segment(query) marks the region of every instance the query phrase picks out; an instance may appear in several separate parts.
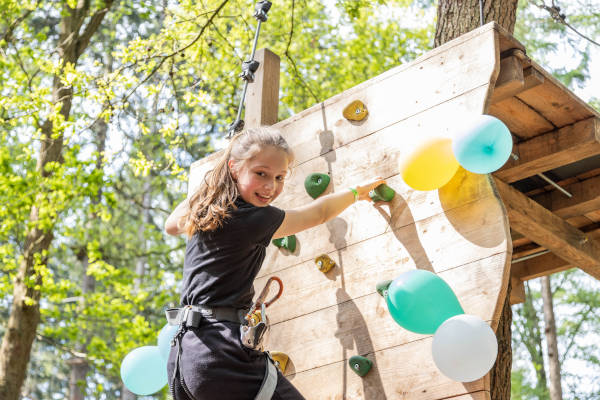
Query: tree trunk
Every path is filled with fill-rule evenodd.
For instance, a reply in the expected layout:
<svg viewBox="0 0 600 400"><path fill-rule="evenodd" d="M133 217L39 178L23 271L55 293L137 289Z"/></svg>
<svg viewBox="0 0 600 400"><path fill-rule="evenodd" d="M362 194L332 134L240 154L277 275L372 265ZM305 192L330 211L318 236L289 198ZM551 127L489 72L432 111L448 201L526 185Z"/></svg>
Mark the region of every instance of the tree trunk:
<svg viewBox="0 0 600 400"><path fill-rule="evenodd" d="M52 228L45 230L39 229L39 208L35 204L31 209L29 219L30 228L26 232L22 256L14 284L12 304L7 328L0 347L0 400L18 400L25 379L32 346L40 319L39 301L41 296L40 288L42 283L41 275L38 270L47 263L47 252L53 239ZM89 17L89 1L80 0L75 8L65 7L59 29L59 38L57 48L62 68L68 63L76 65L81 54L87 47L92 36L100 25L113 0L105 0L105 7L91 16L87 25L82 29L83 21ZM44 177L50 177L53 173L44 169L49 162L62 163L63 136L61 132L54 132L52 120L48 119L41 125L41 139L39 155L36 166L37 173ZM55 105L60 107L60 113L65 120L69 119L73 93L71 87L64 84L58 75L53 78L52 98ZM43 194L37 196L42 200Z"/></svg>
<svg viewBox="0 0 600 400"><path fill-rule="evenodd" d="M561 376L560 367L560 363L558 353L556 327L553 306L553 301L550 276L545 276L541 278L542 284L542 293L546 340L547 344L547 350L549 362L549 381L550 400L562 400Z"/></svg>
<svg viewBox="0 0 600 400"><path fill-rule="evenodd" d="M480 0L439 0L437 11L437 23L434 42L434 48L449 41L482 25L480 17ZM503 27L511 34L514 30L518 0L482 0L483 4L483 24L494 21Z"/></svg>
<svg viewBox="0 0 600 400"><path fill-rule="evenodd" d="M515 25L518 0L481 0L483 4L483 22L480 18L480 5L479 0L439 0L437 11L437 22L434 43L435 48L488 22L495 21L512 34ZM490 372L491 380L490 394L493 400L510 400L512 354L511 345L511 334L512 312L509 302L510 284L496 334L499 345L499 355L494 369Z"/></svg>
<svg viewBox="0 0 600 400"><path fill-rule="evenodd" d="M69 388L69 400L85 400L85 384L89 367L88 361L84 358L74 357L67 362L71 366ZM81 309L85 309L87 295L94 292L96 287L96 281L94 276L88 274L89 259L87 251L87 240L80 246L82 246L78 255L78 259L82 266L82 299L80 305ZM103 171L103 160L106 144L108 125L103 118L97 121L92 128L95 133L95 139L97 151L95 166L96 171ZM98 217L97 213L93 213L88 224L88 231L94 231ZM105 63L107 73L112 72L113 57L109 52L108 59ZM102 198L102 185L92 202L95 206L100 203ZM90 337L76 349L81 353L86 353Z"/></svg>
<svg viewBox="0 0 600 400"><path fill-rule="evenodd" d="M498 342L498 354L496 362L490 372L490 399L497 400L510 399L511 391L512 348L511 343L512 336L511 332L512 316L512 310L510 306L510 298L511 286L509 281L508 288L496 335Z"/></svg>
<svg viewBox="0 0 600 400"><path fill-rule="evenodd" d="M537 311L534 307L531 292L527 283L526 286L526 298L522 308L523 318L525 321L525 329L523 337L523 343L529 352L536 374L536 392L541 400L546 399L547 385L546 373L544 365L542 345L542 336L539 325L539 321Z"/></svg>

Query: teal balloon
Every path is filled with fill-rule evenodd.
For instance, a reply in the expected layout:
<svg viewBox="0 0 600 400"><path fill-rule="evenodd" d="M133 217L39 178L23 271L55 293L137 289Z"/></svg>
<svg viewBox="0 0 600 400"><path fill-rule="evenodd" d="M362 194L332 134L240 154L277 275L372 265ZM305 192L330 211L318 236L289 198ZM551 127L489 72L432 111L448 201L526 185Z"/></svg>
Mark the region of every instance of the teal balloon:
<svg viewBox="0 0 600 400"><path fill-rule="evenodd" d="M511 153L513 144L511 133L504 123L495 117L487 115L479 115L469 119L462 127L457 130L452 141L452 146L455 157L461 166L467 170L475 173L484 174L493 172L503 166L508 159Z"/></svg>
<svg viewBox="0 0 600 400"><path fill-rule="evenodd" d="M122 380L127 389L137 395L149 395L157 392L163 388L167 383L167 361L162 357L158 346L143 346L133 350L125 356L122 362L120 371Z"/></svg>
<svg viewBox="0 0 600 400"><path fill-rule="evenodd" d="M179 327L178 325L169 325L167 322L159 332L157 344L162 357L167 361L171 348L171 342L177 331Z"/></svg>
<svg viewBox="0 0 600 400"><path fill-rule="evenodd" d="M455 294L446 282L435 274L424 270L412 270L402 274L392 281L388 288L386 300L389 311L394 320L405 329L422 334L433 334L441 324L449 318L456 315L465 314Z"/></svg>

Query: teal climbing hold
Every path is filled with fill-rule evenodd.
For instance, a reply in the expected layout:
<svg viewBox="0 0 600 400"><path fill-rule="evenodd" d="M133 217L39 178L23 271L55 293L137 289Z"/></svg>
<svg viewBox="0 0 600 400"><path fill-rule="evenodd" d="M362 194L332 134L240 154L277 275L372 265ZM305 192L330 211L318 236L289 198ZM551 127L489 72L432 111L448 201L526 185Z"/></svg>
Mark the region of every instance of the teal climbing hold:
<svg viewBox="0 0 600 400"><path fill-rule="evenodd" d="M384 280L386 281L381 281L376 284L376 289L379 294L383 297L385 298L387 296L387 292L388 288L392 282L392 280Z"/></svg>
<svg viewBox="0 0 600 400"><path fill-rule="evenodd" d="M276 246L280 248L284 248L288 250L292 253L294 252L296 248L297 240L295 235L291 235L289 236L272 240L272 243Z"/></svg>
<svg viewBox="0 0 600 400"><path fill-rule="evenodd" d="M326 174L320 173L313 173L306 177L304 184L307 193L314 199L321 195L326 189L330 182L330 176Z"/></svg>
<svg viewBox="0 0 600 400"><path fill-rule="evenodd" d="M382 184L377 187L369 192L369 195L373 201L377 202L378 201L384 201L388 202L392 200L395 195L395 191L391 188L385 184Z"/></svg>
<svg viewBox="0 0 600 400"><path fill-rule="evenodd" d="M349 361L350 368L360 376L363 377L369 372L372 367L373 363L370 359L362 356L352 356Z"/></svg>

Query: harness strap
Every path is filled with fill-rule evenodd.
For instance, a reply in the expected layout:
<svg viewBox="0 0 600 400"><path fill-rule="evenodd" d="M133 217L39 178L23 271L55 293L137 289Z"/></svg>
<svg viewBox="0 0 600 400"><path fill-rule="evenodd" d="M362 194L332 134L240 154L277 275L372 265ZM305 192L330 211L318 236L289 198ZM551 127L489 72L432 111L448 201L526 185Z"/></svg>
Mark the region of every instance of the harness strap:
<svg viewBox="0 0 600 400"><path fill-rule="evenodd" d="M260 389L254 400L271 400L277 384L277 370L268 352L265 352L267 360L266 365L266 369L265 373Z"/></svg>
<svg viewBox="0 0 600 400"><path fill-rule="evenodd" d="M165 310L166 317L169 325L179 325L183 324L188 327L199 327L202 319L205 319L209 321L226 321L240 323L244 322L244 317L246 310L242 309L238 309L231 307L209 307L193 305L194 306L186 306L179 308L170 308Z"/></svg>

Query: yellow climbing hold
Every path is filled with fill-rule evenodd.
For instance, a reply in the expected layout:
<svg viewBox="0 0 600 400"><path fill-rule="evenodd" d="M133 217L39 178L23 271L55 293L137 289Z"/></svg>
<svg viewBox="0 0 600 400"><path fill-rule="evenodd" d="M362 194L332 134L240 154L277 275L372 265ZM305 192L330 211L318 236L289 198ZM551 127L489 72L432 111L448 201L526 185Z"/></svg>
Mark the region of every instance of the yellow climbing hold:
<svg viewBox="0 0 600 400"><path fill-rule="evenodd" d="M327 255L323 254L315 258L315 263L317 267L321 272L326 273L330 270L336 265L334 261Z"/></svg>
<svg viewBox="0 0 600 400"><path fill-rule="evenodd" d="M286 354L281 352L274 351L269 353L274 362L276 367L283 373L285 372L289 358Z"/></svg>
<svg viewBox="0 0 600 400"><path fill-rule="evenodd" d="M345 107L343 111L343 116L347 119L351 121L360 121L364 119L368 115L368 111L364 103L358 100L355 100Z"/></svg>

